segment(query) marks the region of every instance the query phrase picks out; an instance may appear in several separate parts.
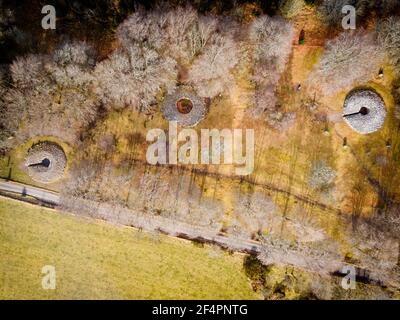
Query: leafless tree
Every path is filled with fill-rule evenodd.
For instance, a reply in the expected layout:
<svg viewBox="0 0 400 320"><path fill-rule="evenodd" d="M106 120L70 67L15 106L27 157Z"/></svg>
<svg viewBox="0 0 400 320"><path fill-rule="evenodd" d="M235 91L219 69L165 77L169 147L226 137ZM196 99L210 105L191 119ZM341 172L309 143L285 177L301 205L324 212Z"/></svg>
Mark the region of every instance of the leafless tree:
<svg viewBox="0 0 400 320"><path fill-rule="evenodd" d="M308 271L317 272L321 274L328 274L338 270L341 266L341 258L337 251L336 245L331 242L324 241L320 242L310 243L291 242L280 238L269 236L264 236L262 239L262 245L263 249L259 256L260 261L267 265L274 264L282 266L290 265Z"/></svg>
<svg viewBox="0 0 400 320"><path fill-rule="evenodd" d="M217 30L218 25L218 21L215 17L207 16L199 16L197 23L193 25L193 26L189 31L188 38L189 42L190 54L191 57L195 57L202 52L205 47L209 42L213 35Z"/></svg>
<svg viewBox="0 0 400 320"><path fill-rule="evenodd" d="M365 82L371 79L378 70L383 60L383 53L378 46L373 33L367 33L363 30L352 32L343 32L335 39L328 41L323 56L312 72L309 78L310 84L319 89L325 94L332 94L340 90L355 84Z"/></svg>
<svg viewBox="0 0 400 320"><path fill-rule="evenodd" d="M253 21L250 27L250 40L253 42L255 51L255 58L257 62L269 63L273 65L278 72L282 72L284 68L290 53L292 45L293 31L293 25L280 17L270 17L266 15L259 17Z"/></svg>
<svg viewBox="0 0 400 320"><path fill-rule="evenodd" d="M397 73L400 73L400 18L392 16L378 23L377 28L378 40L380 45L384 50L388 56L391 62L394 66Z"/></svg>
<svg viewBox="0 0 400 320"><path fill-rule="evenodd" d="M94 65L95 57L92 49L83 43L65 43L51 55L33 54L17 58L11 65L12 88L6 92L4 99L6 103L5 117L9 122L7 127L21 140L40 135L52 135L69 142L76 142L82 129L95 119L97 111L97 98L92 90L93 77L92 72ZM25 126L20 127L20 121L25 120Z"/></svg>
<svg viewBox="0 0 400 320"><path fill-rule="evenodd" d="M144 44L157 51L164 58L173 59L179 64L189 69L188 82L197 90L197 94L203 97L213 97L228 89L233 80L230 71L237 63L239 58L238 47L234 38L237 28L232 20L220 19L214 16L198 14L191 6L173 8L167 5L163 5L151 11L139 10L122 23L118 30L118 35L121 43L126 46L136 43Z"/></svg>
<svg viewBox="0 0 400 320"><path fill-rule="evenodd" d="M165 3L150 11L146 11L141 7L118 27L118 37L124 45L134 42L142 43L145 42L151 47L162 52L164 55L169 56L184 64L188 63L197 55L201 52L217 29L218 20L216 17L200 15L191 6L181 7L180 6L173 8Z"/></svg>
<svg viewBox="0 0 400 320"><path fill-rule="evenodd" d="M97 65L95 70L96 82L95 90L106 108L109 109L113 108L120 109L128 106L135 110L142 111L148 110L156 101L156 95L162 90L171 91L175 86L177 72L176 69L176 63L173 59L162 57L153 49L144 43L133 43L119 48L109 56L109 58L101 62Z"/></svg>
<svg viewBox="0 0 400 320"><path fill-rule="evenodd" d="M87 199L96 201L100 199L99 198L97 192L97 187L101 174L101 166L99 162L92 161L84 159L79 159L79 162L76 158L76 160L71 167L67 180L62 188L61 197L70 197Z"/></svg>
<svg viewBox="0 0 400 320"><path fill-rule="evenodd" d="M213 36L203 53L195 60L189 72L189 81L197 91L200 96L213 98L217 95L227 91L234 80L230 72L234 66L235 67L238 62L239 58L238 48L234 40L230 37L226 35L217 35L219 34Z"/></svg>
<svg viewBox="0 0 400 320"><path fill-rule="evenodd" d="M277 110L276 106L277 100L275 89L275 86L269 85L265 87L260 86L256 88L254 99L254 103L249 112L250 115L255 118L261 118L269 121L270 115L275 116Z"/></svg>
<svg viewBox="0 0 400 320"><path fill-rule="evenodd" d="M323 159L319 161L315 161L312 165L310 172L309 180L308 182L311 188L316 189L323 190L331 187L335 179L337 174Z"/></svg>
<svg viewBox="0 0 400 320"><path fill-rule="evenodd" d="M291 50L293 34L293 28L291 24L280 17L274 17L262 16L254 20L250 27L250 39L253 46L255 63L254 68L253 80L255 84L255 99L253 107L250 110L250 114L256 118L264 118L268 121L275 127L279 128L279 121L288 118L283 114L279 117L277 113L282 111L276 109L276 97L275 92L277 84L284 69Z"/></svg>
<svg viewBox="0 0 400 320"><path fill-rule="evenodd" d="M252 194L237 193L235 197L236 200L234 210L234 219L229 231L232 233L250 238L253 236L260 235L266 231L273 233L277 231L281 225L282 219L272 199L266 195L260 192L256 192Z"/></svg>
<svg viewBox="0 0 400 320"><path fill-rule="evenodd" d="M223 213L223 209L218 201L202 197L201 191L199 187L191 182L190 176L183 175L178 179L172 178L168 173L158 170L157 174L151 173L145 174L142 178L140 184L141 194L146 194L146 199L140 204L141 208L146 207L148 212L168 218L174 221L180 221L195 226L205 226L218 232L221 222L220 220ZM140 198L139 195L136 199Z"/></svg>
<svg viewBox="0 0 400 320"><path fill-rule="evenodd" d="M178 179L166 168L158 168L154 170L146 170L141 174L131 169L113 165L111 161L107 161L102 165L90 160L82 160L76 162L71 169L68 180L63 190L62 199L85 199L96 202L101 206L110 206L116 210L120 207L139 212L153 220L164 219L171 222L170 230L174 230L173 223L182 223L194 227L206 227L212 232L217 233L221 228L223 208L219 201L202 196L200 188L192 182L188 175L182 175ZM113 217L114 222L122 223L117 217Z"/></svg>
<svg viewBox="0 0 400 320"><path fill-rule="evenodd" d="M356 227L352 229L351 243L353 250L354 258L358 260L359 266L369 271L371 278L387 283L400 283L399 268L400 239L399 235L400 227L400 211L398 205L394 205L384 213L376 213L369 217L359 217Z"/></svg>
<svg viewBox="0 0 400 320"><path fill-rule="evenodd" d="M305 6L306 5L304 0L280 0L279 3L279 10L282 15L283 16L289 18L293 17L300 13Z"/></svg>

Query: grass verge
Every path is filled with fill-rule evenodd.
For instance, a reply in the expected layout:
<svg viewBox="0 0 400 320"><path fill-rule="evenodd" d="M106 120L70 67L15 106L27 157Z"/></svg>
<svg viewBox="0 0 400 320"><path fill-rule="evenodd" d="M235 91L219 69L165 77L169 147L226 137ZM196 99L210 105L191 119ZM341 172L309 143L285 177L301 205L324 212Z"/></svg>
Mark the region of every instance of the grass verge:
<svg viewBox="0 0 400 320"><path fill-rule="evenodd" d="M209 246L199 247L189 242L161 235L154 235L137 231L131 228L119 227L100 222L60 213L54 210L39 207L13 200L0 197L0 299L256 299L260 297L252 291L250 284L243 270L243 255L236 254L230 255ZM42 290L41 282L44 275L41 271L44 265L53 265L56 270L56 290Z"/></svg>

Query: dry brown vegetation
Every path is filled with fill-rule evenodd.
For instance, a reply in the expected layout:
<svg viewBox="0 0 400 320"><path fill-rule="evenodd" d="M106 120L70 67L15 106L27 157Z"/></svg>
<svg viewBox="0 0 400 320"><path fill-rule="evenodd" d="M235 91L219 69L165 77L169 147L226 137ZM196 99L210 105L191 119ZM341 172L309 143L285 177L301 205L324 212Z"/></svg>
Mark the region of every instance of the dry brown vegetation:
<svg viewBox="0 0 400 320"><path fill-rule="evenodd" d="M265 255L260 258L267 264L290 264L315 271L331 271L351 255L356 264L373 271L373 276L379 280L396 284L396 253L399 192L399 121L394 110L400 96L395 78L398 67L398 18L381 19L375 32L373 28L335 33L317 17L316 8L307 6L300 10L296 5L302 1L283 1L281 9L289 19L262 14L256 17L248 7L224 17L209 13L201 13L190 7L157 7L152 10L138 9L117 27L114 47L100 60L87 44L70 42L50 54L32 54L17 58L10 66L11 84L0 85L5 94L1 101L3 138L14 134L20 142L38 135L51 135L71 144L76 152L62 195L65 209L124 224L154 228L154 220L161 221L173 229L176 223L209 229L213 235L221 233L244 239L264 240ZM183 87L189 87L200 99L209 98L209 112L195 129L243 127L255 129L255 170L250 176L239 178L232 175L232 167L206 165L169 167L148 165L145 158L146 133L149 128L167 128L168 124L160 111L160 106ZM357 85L370 86L383 96L388 112L387 122L382 130L367 136L358 135L343 123L341 115L345 95ZM298 42L301 30L306 30L304 44ZM384 79L376 78L380 68L384 68ZM324 251L327 242L333 247Z"/></svg>

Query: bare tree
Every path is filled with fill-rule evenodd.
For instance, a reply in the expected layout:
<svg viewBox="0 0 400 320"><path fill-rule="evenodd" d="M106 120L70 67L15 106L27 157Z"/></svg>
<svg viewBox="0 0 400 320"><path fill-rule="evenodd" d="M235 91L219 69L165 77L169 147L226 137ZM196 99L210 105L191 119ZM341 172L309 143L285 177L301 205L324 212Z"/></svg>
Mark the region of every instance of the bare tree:
<svg viewBox="0 0 400 320"><path fill-rule="evenodd" d="M97 188L101 174L101 167L99 162L82 159L79 159L79 161L75 161L70 169L70 171L61 193L61 198L70 197L87 199L96 201L99 200L99 196L97 193Z"/></svg>
<svg viewBox="0 0 400 320"><path fill-rule="evenodd" d="M144 43L133 43L119 48L109 56L109 58L101 62L97 65L95 70L96 82L95 90L96 92L107 109L115 108L120 109L128 106L135 110L142 111L148 110L156 101L156 95L162 90L171 91L175 86L177 72L176 68L176 63L173 59L162 57L154 50Z"/></svg>
<svg viewBox="0 0 400 320"><path fill-rule="evenodd" d="M189 72L189 81L197 91L200 96L212 98L228 89L234 80L230 72L233 67L235 67L239 59L238 48L235 42L232 38L225 35L216 34L212 37L208 46L204 48L204 52L195 60Z"/></svg>
<svg viewBox="0 0 400 320"><path fill-rule="evenodd" d="M283 16L289 18L293 17L299 14L305 6L306 5L304 0L280 0L279 3L279 10L282 15Z"/></svg>
<svg viewBox="0 0 400 320"><path fill-rule="evenodd" d="M328 41L323 56L312 72L309 78L310 84L316 88L321 90L324 94L331 94L355 84L365 82L371 79L375 73L379 70L379 67L383 60L383 54L375 40L375 35L372 33L367 33L363 30L353 32L346 32L342 33L335 39Z"/></svg>
<svg viewBox="0 0 400 320"><path fill-rule="evenodd" d="M392 16L378 23L377 28L378 39L379 43L386 53L390 61L394 66L397 73L400 73L400 18Z"/></svg>
<svg viewBox="0 0 400 320"><path fill-rule="evenodd" d="M282 72L284 68L290 53L292 45L293 33L293 25L280 17L271 17L264 15L254 20L250 26L250 39L254 45L255 53L255 58L257 62L268 63L272 64L277 71L278 72Z"/></svg>
<svg viewBox="0 0 400 320"><path fill-rule="evenodd" d="M197 23L193 25L189 32L188 36L190 52L190 57L194 57L201 53L212 37L212 35L216 32L218 25L218 21L215 17L207 16L199 16Z"/></svg>
<svg viewBox="0 0 400 320"><path fill-rule="evenodd" d="M121 207L145 215L151 220L164 219L163 221L171 223L170 230L174 230L173 223L182 223L193 228L202 227L207 227L210 232L217 233L221 228L223 208L219 201L202 196L201 190L191 179L188 175L182 175L178 179L166 168L158 168L154 170L146 170L141 174L130 167L115 166L111 161L107 161L102 165L91 160L82 160L76 162L72 168L62 194L62 199L86 199L98 203L98 206L111 206L112 211L117 210ZM122 223L124 218L112 217L113 222Z"/></svg>
<svg viewBox="0 0 400 320"><path fill-rule="evenodd" d="M282 218L271 198L260 192L256 192L252 194L246 194L238 193L235 197L236 200L234 210L234 219L230 231L231 232L237 235L241 235L249 238L253 236L260 235L265 231L274 232L281 226Z"/></svg>
<svg viewBox="0 0 400 320"><path fill-rule="evenodd" d="M178 60L182 60L183 63L187 63L192 57L193 51L190 47L192 44L188 36L198 24L198 14L191 6L179 7L172 9L167 7L161 7L158 12L161 18L161 22L160 25L163 31L164 35L162 39L163 41L158 45L163 45L169 52L171 56Z"/></svg>
<svg viewBox="0 0 400 320"><path fill-rule="evenodd" d="M169 56L184 64L188 64L196 55L200 54L202 50L207 44L209 40L217 30L218 19L213 16L208 16L200 15L190 6L182 7L180 6L173 8L165 3L150 11L146 11L141 8L122 23L118 29L118 37L121 43L125 45L135 42L141 43L145 42L151 47L159 51L164 55Z"/></svg>
<svg viewBox="0 0 400 320"><path fill-rule="evenodd" d="M230 73L232 69L237 63L239 58L238 47L234 39L237 27L231 19L220 19L214 16L198 14L191 6L173 8L165 4L150 11L139 10L122 23L118 30L118 35L121 43L126 46L136 43L144 44L155 50L166 59L173 59L179 64L188 69L188 81L196 90L201 97L214 97L230 88L233 78Z"/></svg>
<svg viewBox="0 0 400 320"><path fill-rule="evenodd" d="M52 135L66 141L73 142L77 140L82 129L95 119L97 111L97 98L92 90L93 77L92 72L95 60L94 51L83 43L65 43L51 55L29 55L18 58L13 62L10 68L12 80L12 88L6 92L4 99L6 103L5 117L8 121L7 129L14 132L19 139L23 140L38 135ZM25 120L25 125L20 128L20 121Z"/></svg>
<svg viewBox="0 0 400 320"><path fill-rule="evenodd" d="M325 241L311 243L291 242L283 239L270 236L264 236L262 239L262 247L263 249L259 256L260 261L267 265L274 264L282 266L290 265L303 270L315 272L322 274L328 274L338 270L341 265L341 258L337 251L336 245L331 242Z"/></svg>
<svg viewBox="0 0 400 320"><path fill-rule="evenodd" d="M167 171L158 170L157 173L148 173L143 176L140 183L141 193L146 194L146 199L139 205L143 208L145 206L147 211L156 215L160 215L173 221L182 222L195 226L205 226L216 231L220 230L223 209L219 201L206 198L202 196L200 188L196 185L192 183L190 177L186 175L182 175L178 179L171 177Z"/></svg>
<svg viewBox="0 0 400 320"><path fill-rule="evenodd" d="M400 281L399 271L400 267L399 261L400 243L400 239L399 235L400 229L400 211L398 205L394 205L384 213L376 213L369 217L359 217L356 227L352 229L352 235L350 240L353 250L354 258L358 260L359 266L369 271L371 278L386 283L392 283L399 285Z"/></svg>
<svg viewBox="0 0 400 320"><path fill-rule="evenodd" d="M281 75L283 72L291 51L293 34L293 26L288 22L280 17L275 17L261 16L253 21L250 27L250 37L253 47L255 63L254 68L254 73L252 78L255 84L255 95L254 104L250 111L250 115L256 118L263 118L270 122L270 124L278 129L282 129L280 125L280 121L293 120L293 116L287 116L280 111L276 106L276 100L275 90Z"/></svg>
<svg viewBox="0 0 400 320"><path fill-rule="evenodd" d="M320 160L314 162L311 167L308 184L309 184L311 188L316 189L322 190L326 189L331 188L334 181L337 175L333 168L331 168L324 160Z"/></svg>

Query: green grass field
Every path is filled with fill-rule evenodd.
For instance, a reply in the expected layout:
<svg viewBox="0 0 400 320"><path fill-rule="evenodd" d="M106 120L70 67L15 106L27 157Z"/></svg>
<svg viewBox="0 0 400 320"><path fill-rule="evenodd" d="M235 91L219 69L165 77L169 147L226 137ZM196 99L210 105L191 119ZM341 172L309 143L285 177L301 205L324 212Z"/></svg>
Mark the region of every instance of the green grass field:
<svg viewBox="0 0 400 320"><path fill-rule="evenodd" d="M209 246L202 247L196 246L189 242L161 235L152 235L129 228L121 227L78 217L0 197L0 299L194 299L255 299L260 298L251 288L250 283L243 271L243 255L231 255ZM46 290L42 288L42 268L46 265L53 265L56 270L56 290Z"/></svg>

